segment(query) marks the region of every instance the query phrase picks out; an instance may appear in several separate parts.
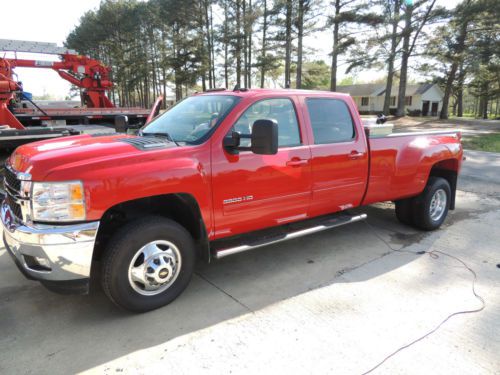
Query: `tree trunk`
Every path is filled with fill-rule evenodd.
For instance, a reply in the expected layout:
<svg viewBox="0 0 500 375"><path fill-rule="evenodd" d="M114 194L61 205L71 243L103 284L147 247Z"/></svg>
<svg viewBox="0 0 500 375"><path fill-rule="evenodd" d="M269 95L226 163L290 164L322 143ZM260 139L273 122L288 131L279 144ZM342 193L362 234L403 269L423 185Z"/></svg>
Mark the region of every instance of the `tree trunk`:
<svg viewBox="0 0 500 375"><path fill-rule="evenodd" d="M487 119L488 117L488 104L489 100L488 93L488 82L486 82L483 84L483 88L482 93L483 93L482 102L483 100L482 117L483 119Z"/></svg>
<svg viewBox="0 0 500 375"><path fill-rule="evenodd" d="M206 86L206 79L205 74L202 74L201 78L202 80L202 91L206 91L207 87Z"/></svg>
<svg viewBox="0 0 500 375"><path fill-rule="evenodd" d="M452 64L447 80L443 100L443 104L440 115L440 119L448 119L449 100L453 86L453 83L455 79L456 73L459 67L462 69L460 71L462 75L463 59L462 54L465 48L465 41L467 33L468 20L464 20L460 26L459 34L457 40L457 44L455 48L455 53L456 55Z"/></svg>
<svg viewBox="0 0 500 375"><path fill-rule="evenodd" d="M267 0L263 0L263 4L264 8L263 13L263 18L262 39L261 62L261 68L260 87L264 89L265 79L265 75L266 71L265 67L265 63L267 43L267 28L268 26L267 21L268 13L267 4Z"/></svg>
<svg viewBox="0 0 500 375"><path fill-rule="evenodd" d="M483 119L487 119L487 106L488 102L487 97L482 96L480 99L480 104L479 117Z"/></svg>
<svg viewBox="0 0 500 375"><path fill-rule="evenodd" d="M463 117L463 92L465 76L465 71L463 67L463 61L460 66L457 89L457 116L459 117Z"/></svg>
<svg viewBox="0 0 500 375"><path fill-rule="evenodd" d="M213 23L213 14L212 3L210 3L210 32L211 48L211 52L210 50L212 64L211 65L212 69L212 73L213 87L217 86L216 80L215 67L215 53Z"/></svg>
<svg viewBox="0 0 500 375"><path fill-rule="evenodd" d="M241 88L241 16L240 12L241 4L241 0L236 0L236 38L237 38L235 51L236 59L236 85Z"/></svg>
<svg viewBox="0 0 500 375"><path fill-rule="evenodd" d="M208 0L204 0L203 5L204 18L206 39L206 53L208 65L208 85L210 89L214 87L214 78L212 75L212 56L211 52L212 48L211 43L210 27L209 8L210 5Z"/></svg>
<svg viewBox="0 0 500 375"><path fill-rule="evenodd" d="M286 0L286 29L285 52L285 88L290 88L291 70L291 56L292 40L291 35L292 13L292 0Z"/></svg>
<svg viewBox="0 0 500 375"><path fill-rule="evenodd" d="M303 39L304 17L304 0L298 0L298 17L297 21L298 25L298 39L297 60L296 83L296 88L301 90L302 83L301 85L302 73L302 61L303 45L302 47Z"/></svg>
<svg viewBox="0 0 500 375"><path fill-rule="evenodd" d="M153 30L150 30L151 47L152 61L152 79L153 97L153 101L155 100L158 95L158 80L157 59L157 51L156 46L157 44L155 40Z"/></svg>
<svg viewBox="0 0 500 375"><path fill-rule="evenodd" d="M175 93L176 97L176 101L178 101L182 99L182 85L179 78L180 73L179 70L178 66L175 66L174 71ZM178 39L179 35L178 30L175 30L174 33L172 40L172 45L173 55L177 60L178 56L178 52L177 49L176 42Z"/></svg>
<svg viewBox="0 0 500 375"><path fill-rule="evenodd" d="M397 103L397 107L396 116L405 116L405 99L407 80L408 62L410 54L411 21L413 10L413 6L407 5L405 12L405 26L403 32L403 45L401 62L400 77L400 81L398 93Z"/></svg>
<svg viewBox="0 0 500 375"><path fill-rule="evenodd" d="M457 61L453 62L448 75L444 94L442 108L440 114L440 119L448 119L449 105L449 101L451 94L453 84L458 66L458 65Z"/></svg>
<svg viewBox="0 0 500 375"><path fill-rule="evenodd" d="M166 84L167 80L166 75L166 69L164 65L162 68L163 81L162 82L163 101L162 105L163 109L166 109L167 103L166 104L167 100Z"/></svg>
<svg viewBox="0 0 500 375"><path fill-rule="evenodd" d="M340 21L339 16L341 7L340 0L335 0L334 6L335 8L335 15L333 33L333 44L332 53L331 68L330 91L336 91L337 85L337 63L338 57L339 31Z"/></svg>
<svg viewBox="0 0 500 375"><path fill-rule="evenodd" d="M228 15L227 2L224 2L224 26L223 30L224 50L224 76L225 86L228 90L229 88L228 64L228 50L229 46L228 35Z"/></svg>
<svg viewBox="0 0 500 375"><path fill-rule="evenodd" d="M394 6L392 22L391 41L391 48L388 60L387 79L384 100L383 110L383 114L387 116L390 114L390 101L392 90L393 81L394 75L394 63L396 55L396 49L398 44L397 35L398 31L399 15L400 7L401 5L399 0L394 0Z"/></svg>
<svg viewBox="0 0 500 375"><path fill-rule="evenodd" d="M247 80L248 86L246 87L251 88L252 84L251 80L252 66L252 41L253 19L253 13L252 0L249 0L249 10L250 18L252 21L248 26L248 61L247 72L248 78Z"/></svg>
<svg viewBox="0 0 500 375"><path fill-rule="evenodd" d="M248 64L248 57L247 34L247 30L248 32L247 23L246 0L242 0L242 10L243 32L243 75L244 87L248 89L248 76L247 72Z"/></svg>

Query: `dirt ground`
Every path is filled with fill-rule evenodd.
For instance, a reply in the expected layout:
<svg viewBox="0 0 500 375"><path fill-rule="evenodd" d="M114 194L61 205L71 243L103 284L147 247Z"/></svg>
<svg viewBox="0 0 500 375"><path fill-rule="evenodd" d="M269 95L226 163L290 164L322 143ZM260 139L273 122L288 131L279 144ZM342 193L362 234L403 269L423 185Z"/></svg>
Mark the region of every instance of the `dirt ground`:
<svg viewBox="0 0 500 375"><path fill-rule="evenodd" d="M199 262L191 284L183 295L171 305L146 314L134 315L119 310L106 299L96 283L90 296L62 296L47 291L38 283L26 280L16 268L4 248L0 248L0 374L11 374L126 373L133 374L361 374L371 369L397 350L435 329L448 315L461 311L481 309L483 303L471 292L472 285L485 302L485 308L479 312L454 316L432 334L396 354L375 370L373 374L498 374L500 367L500 272L499 265L500 221L500 154L467 151L459 186L456 211L452 212L442 228L434 232L421 232L401 224L396 220L392 204L384 203L356 209L369 215L367 221L226 258L208 265ZM455 257L461 260L475 272L476 278Z"/></svg>
<svg viewBox="0 0 500 375"><path fill-rule="evenodd" d="M439 120L438 118L418 117L412 117L406 116L398 119L390 119L388 123L394 124L396 131L417 131L434 129L435 130L461 130L464 134L475 133L485 134L490 133L500 133L500 120L486 120L467 118L453 118L446 120Z"/></svg>

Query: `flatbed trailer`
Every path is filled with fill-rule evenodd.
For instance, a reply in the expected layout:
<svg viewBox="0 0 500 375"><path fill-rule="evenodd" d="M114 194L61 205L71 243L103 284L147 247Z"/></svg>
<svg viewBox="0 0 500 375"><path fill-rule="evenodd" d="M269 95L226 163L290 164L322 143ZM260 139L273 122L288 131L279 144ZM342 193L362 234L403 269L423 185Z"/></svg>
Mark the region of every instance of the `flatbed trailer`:
<svg viewBox="0 0 500 375"><path fill-rule="evenodd" d="M131 126L143 126L151 110L140 108L122 108L116 107L114 108L45 108L41 111L37 109L26 108L16 109L13 113L16 118L25 126L56 125L54 126L65 125L76 125L99 124L110 125L114 124L116 116L123 115L127 116Z"/></svg>
<svg viewBox="0 0 500 375"><path fill-rule="evenodd" d="M12 151L17 147L23 144L31 142L55 138L65 136L76 135L81 134L81 132L71 128L61 127L28 127L24 129L17 129L2 127L4 128L0 128L0 149L7 152Z"/></svg>

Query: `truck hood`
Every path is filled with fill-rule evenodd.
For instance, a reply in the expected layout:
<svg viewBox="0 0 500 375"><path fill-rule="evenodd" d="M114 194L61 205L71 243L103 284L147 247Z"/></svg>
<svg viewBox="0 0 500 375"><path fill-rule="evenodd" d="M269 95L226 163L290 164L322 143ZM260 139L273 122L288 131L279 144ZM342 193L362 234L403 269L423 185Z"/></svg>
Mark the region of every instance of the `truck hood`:
<svg viewBox="0 0 500 375"><path fill-rule="evenodd" d="M107 161L112 160L117 161L135 157L167 148L176 147L174 143L158 138L148 138L119 134L114 135L99 135L95 136L87 135L65 137L52 140L31 143L18 147L7 162L17 171L31 174L33 180L42 180L54 170L62 167L77 166L84 164L90 165L100 161ZM154 147L142 147L146 143L155 143Z"/></svg>

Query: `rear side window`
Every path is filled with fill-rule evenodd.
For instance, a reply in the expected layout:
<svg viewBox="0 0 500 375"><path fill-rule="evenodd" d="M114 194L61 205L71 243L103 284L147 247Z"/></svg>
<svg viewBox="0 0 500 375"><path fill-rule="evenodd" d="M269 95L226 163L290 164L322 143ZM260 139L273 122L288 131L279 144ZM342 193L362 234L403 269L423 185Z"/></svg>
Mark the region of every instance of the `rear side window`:
<svg viewBox="0 0 500 375"><path fill-rule="evenodd" d="M308 98L306 101L314 137L314 144L323 144L345 142L354 139L355 133L353 121L346 103L341 100L336 99L314 98Z"/></svg>

